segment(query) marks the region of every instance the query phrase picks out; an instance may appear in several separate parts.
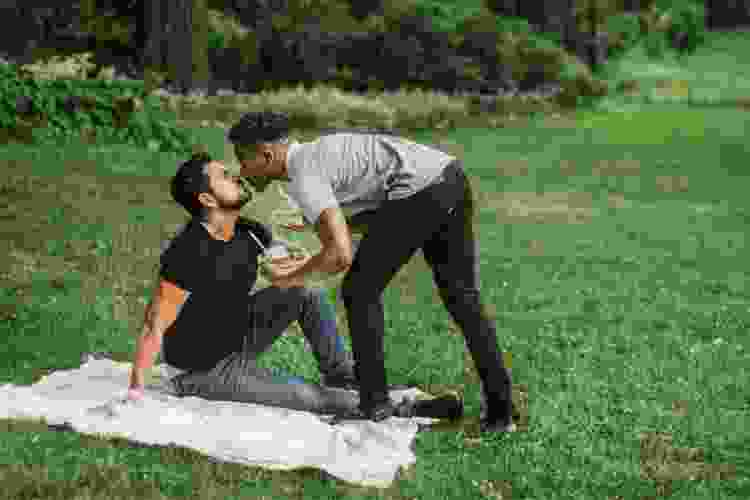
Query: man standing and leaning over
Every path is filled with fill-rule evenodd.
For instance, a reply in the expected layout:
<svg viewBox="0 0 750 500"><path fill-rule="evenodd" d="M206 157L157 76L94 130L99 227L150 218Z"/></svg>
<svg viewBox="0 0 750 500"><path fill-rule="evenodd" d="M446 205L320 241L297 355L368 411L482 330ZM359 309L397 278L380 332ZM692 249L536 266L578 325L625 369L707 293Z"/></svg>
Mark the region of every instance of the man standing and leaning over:
<svg viewBox="0 0 750 500"><path fill-rule="evenodd" d="M359 384L359 407L348 418L379 421L394 415L394 407L388 396L383 347L384 325L382 293L393 277L418 249L422 250L446 308L461 329L480 376L488 411L481 421L482 432L507 432L515 429L510 376L497 345L494 324L485 316L480 299L478 272L478 252L473 226L473 201L470 187L459 160L435 148L417 144L407 139L383 133L335 133L307 143L285 142L289 132L289 118L283 114L265 111L246 113L227 135L241 165L240 174L261 193L273 179L286 181L288 195L302 210L306 221L314 226L324 249L301 266L276 278L273 284L282 288L310 272L346 273L342 285L342 297L346 309L355 363L354 372ZM367 230L354 256L349 225L365 218Z"/></svg>

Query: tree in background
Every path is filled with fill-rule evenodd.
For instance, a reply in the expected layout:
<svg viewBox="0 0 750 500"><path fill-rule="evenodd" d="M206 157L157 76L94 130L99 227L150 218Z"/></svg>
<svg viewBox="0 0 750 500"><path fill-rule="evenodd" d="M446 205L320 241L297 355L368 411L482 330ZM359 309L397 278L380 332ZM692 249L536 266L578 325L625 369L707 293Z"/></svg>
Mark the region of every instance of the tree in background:
<svg viewBox="0 0 750 500"><path fill-rule="evenodd" d="M206 89L210 78L208 55L208 9L206 0L171 0L167 1L140 1L140 5L145 37L142 60L146 72L156 71L165 73L179 92L187 93L193 90Z"/></svg>
<svg viewBox="0 0 750 500"><path fill-rule="evenodd" d="M706 21L707 29L714 30L724 30L750 26L750 0L705 0L706 12Z"/></svg>
<svg viewBox="0 0 750 500"><path fill-rule="evenodd" d="M526 19L530 24L540 31L559 34L563 47L574 52L594 71L603 63L606 56L606 40L603 27L607 16L616 12L621 6L617 0L484 0L484 4L494 15L520 17Z"/></svg>
<svg viewBox="0 0 750 500"><path fill-rule="evenodd" d="M360 21L364 19L369 15L375 14L382 6L382 0L349 0L350 6L350 12L352 17Z"/></svg>

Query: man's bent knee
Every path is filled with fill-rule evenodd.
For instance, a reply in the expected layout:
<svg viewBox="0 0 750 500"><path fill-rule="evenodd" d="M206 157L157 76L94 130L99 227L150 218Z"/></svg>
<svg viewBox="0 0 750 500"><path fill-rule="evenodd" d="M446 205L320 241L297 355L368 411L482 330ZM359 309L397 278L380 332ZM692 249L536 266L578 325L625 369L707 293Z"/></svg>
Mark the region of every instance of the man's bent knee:
<svg viewBox="0 0 750 500"><path fill-rule="evenodd" d="M310 383L305 383L301 384L294 384L294 391L296 399L298 400L301 406L311 412L319 412L323 407L323 397L320 388Z"/></svg>

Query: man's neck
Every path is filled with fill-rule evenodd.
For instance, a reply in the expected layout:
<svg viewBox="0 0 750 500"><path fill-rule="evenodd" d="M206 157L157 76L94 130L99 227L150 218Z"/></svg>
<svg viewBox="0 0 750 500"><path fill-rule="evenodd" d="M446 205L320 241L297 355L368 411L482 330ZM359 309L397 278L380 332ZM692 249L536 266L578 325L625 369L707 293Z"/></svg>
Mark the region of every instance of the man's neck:
<svg viewBox="0 0 750 500"><path fill-rule="evenodd" d="M211 236L215 239L224 241L228 241L233 238L235 229L236 217L220 221L204 219L201 220L201 224L205 227Z"/></svg>

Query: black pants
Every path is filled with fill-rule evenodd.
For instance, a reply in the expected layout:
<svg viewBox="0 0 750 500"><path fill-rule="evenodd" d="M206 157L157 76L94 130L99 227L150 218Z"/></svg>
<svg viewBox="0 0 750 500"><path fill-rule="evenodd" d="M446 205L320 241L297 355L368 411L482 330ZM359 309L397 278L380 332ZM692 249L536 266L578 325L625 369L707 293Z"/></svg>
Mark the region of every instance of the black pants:
<svg viewBox="0 0 750 500"><path fill-rule="evenodd" d="M228 354L210 370L189 370L171 379L179 396L195 396L211 400L246 402L325 414L346 414L357 408L359 397L356 391L332 388L305 381L299 377L273 372L258 366L255 361L258 355L267 350L288 327L294 321L298 321L305 337L310 345L322 374L352 373L353 361L349 352L345 351L341 337L337 333L335 310L325 289L296 287L285 289L269 287L249 296L250 332L240 332L241 336L228 343Z"/></svg>
<svg viewBox="0 0 750 500"><path fill-rule="evenodd" d="M368 231L360 243L352 264L342 284L342 296L346 309L355 364L354 369L360 384L360 408L365 411L388 399L383 347L384 323L382 293L398 270L420 249L430 267L441 298L451 316L460 327L478 371L486 397L488 418L510 418L512 406L510 373L505 367L497 343L494 323L487 317L480 300L477 238L473 226L473 201L470 187L459 160L446 167L442 180L407 198L385 201L368 221Z"/></svg>

